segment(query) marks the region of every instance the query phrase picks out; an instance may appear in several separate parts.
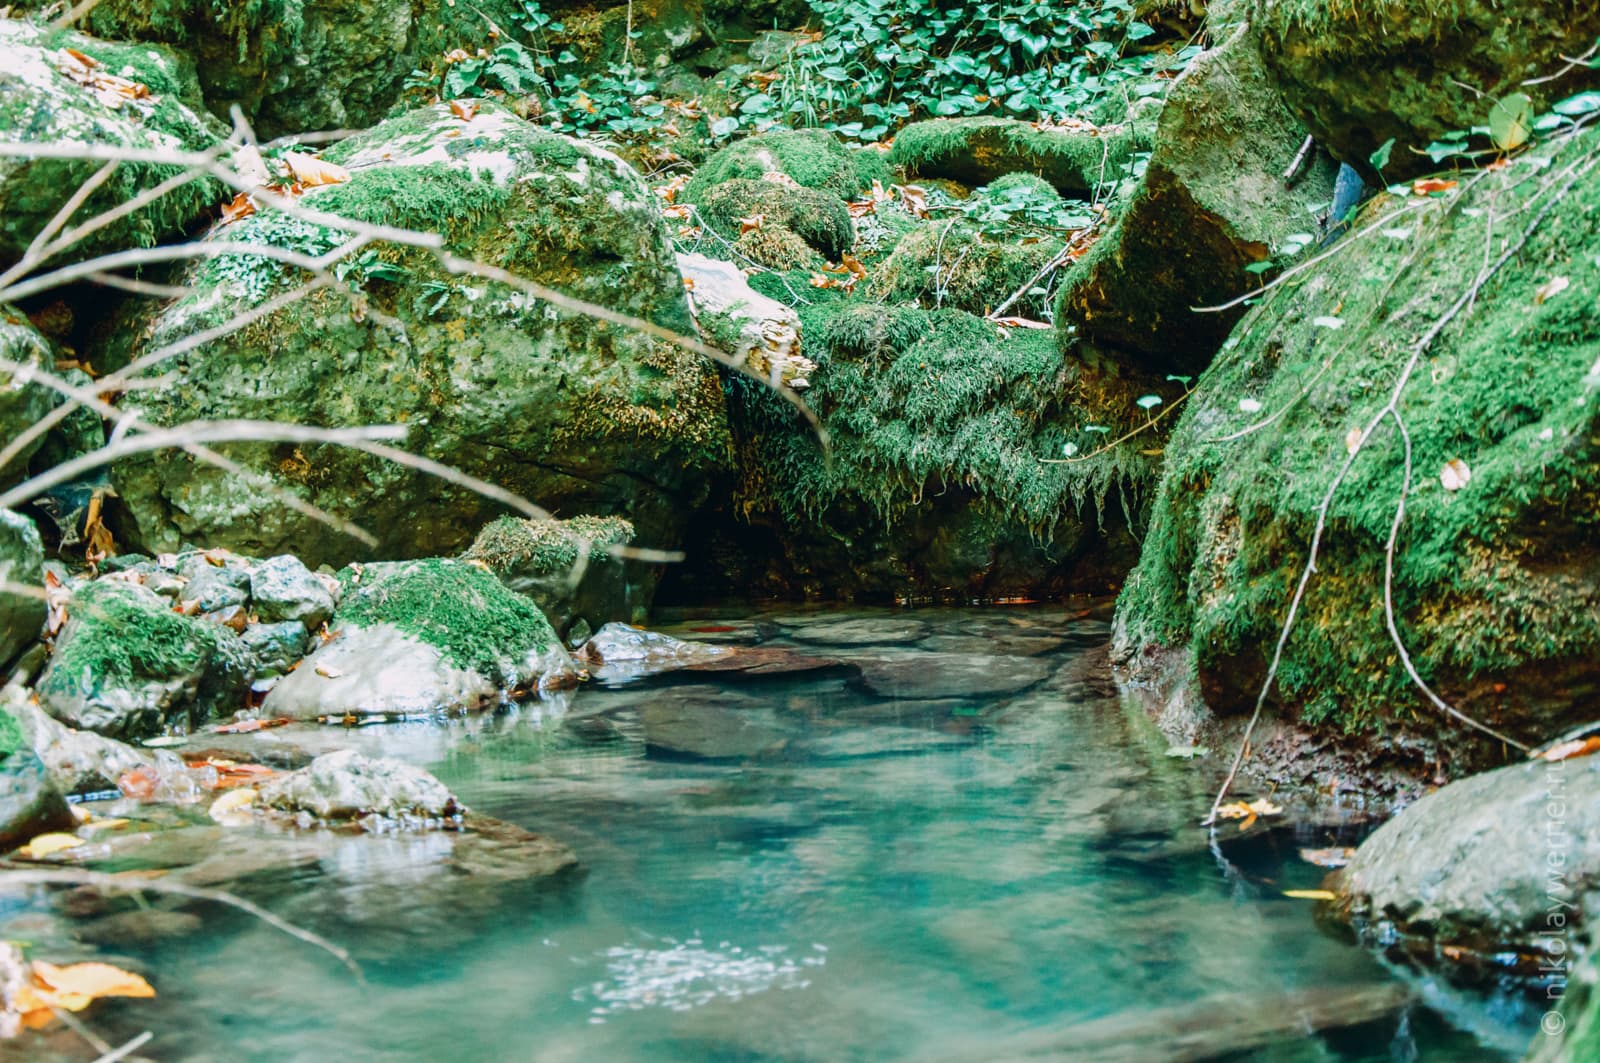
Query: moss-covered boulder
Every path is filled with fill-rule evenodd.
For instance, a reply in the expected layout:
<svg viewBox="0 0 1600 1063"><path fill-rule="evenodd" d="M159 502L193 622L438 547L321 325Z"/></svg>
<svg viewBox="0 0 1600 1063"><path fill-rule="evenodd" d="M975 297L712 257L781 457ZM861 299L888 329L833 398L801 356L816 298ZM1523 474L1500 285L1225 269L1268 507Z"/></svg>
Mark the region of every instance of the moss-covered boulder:
<svg viewBox="0 0 1600 1063"><path fill-rule="evenodd" d="M73 727L125 739L148 737L170 727L188 731L215 714L241 709L249 678L246 656L236 634L223 626L174 613L169 602L140 585L105 578L79 589L69 604L69 621L37 686L41 701L49 714Z"/></svg>
<svg viewBox="0 0 1600 1063"><path fill-rule="evenodd" d="M109 43L74 32L55 32L21 19L0 18L0 126L7 140L56 145L111 145L149 151L202 151L215 145L223 128L200 108L193 69L163 48ZM0 157L0 265L19 259L36 235L103 164L95 159ZM119 248L148 246L184 231L222 198L219 183L198 179L121 218L51 260L53 265ZM73 216L79 221L118 205L180 172L178 167L124 161Z"/></svg>
<svg viewBox="0 0 1600 1063"><path fill-rule="evenodd" d="M137 404L160 424L195 418L271 417L321 425L405 424L413 427L408 447L557 510L614 513L633 520L644 543L672 546L684 510L702 497L706 473L727 461L728 442L720 381L711 364L666 342L554 308L498 283L447 272L428 251L384 246L354 266L364 301L337 290L324 290L182 358L172 386L139 393ZM307 191L305 205L349 217L440 231L452 251L685 334L694 328L656 199L618 158L585 143L542 131L491 103L468 122L441 106L414 111L341 143L326 156L349 171L350 181ZM290 552L312 566L362 557L360 544L290 509L248 481L185 459L161 456L119 464L112 473L129 519L121 538L157 554L190 540L261 556ZM379 539L376 556L394 558L460 551L501 508L468 491L360 452L313 446L242 445L229 452L317 505L363 524ZM148 344L184 337L287 291L298 278L271 260L246 255L219 258L190 275L195 294L161 309L147 324ZM333 247L343 236L281 215L259 215L215 230L213 238L317 251Z"/></svg>
<svg viewBox="0 0 1600 1063"><path fill-rule="evenodd" d="M1317 138L1344 160L1372 174L1368 156L1390 139L1395 140L1384 175L1392 180L1422 172L1432 166L1422 149L1442 135L1488 124L1491 105L1507 93L1527 93L1536 109L1600 83L1600 69L1569 65L1564 58L1584 54L1600 36L1600 8L1586 0L1521 0L1511 7L1497 0L1389 0L1383 3L1349 3L1342 0L1253 0L1250 17L1260 31L1260 52L1276 88Z"/></svg>
<svg viewBox="0 0 1600 1063"><path fill-rule="evenodd" d="M463 557L486 565L508 588L532 598L563 637L580 630L579 623L592 631L611 621L639 622L643 617L655 574L650 567L630 563L615 555L611 548L627 545L634 537L633 525L621 518L581 516L565 520L529 520L507 516L486 525Z"/></svg>
<svg viewBox="0 0 1600 1063"><path fill-rule="evenodd" d="M981 117L932 119L907 125L895 135L888 161L913 175L953 180L969 186L985 185L1011 173L1029 173L1043 178L1064 195L1085 199L1120 179L1135 153L1150 150L1151 123L1128 121L1103 128L1059 129L1019 120Z"/></svg>
<svg viewBox="0 0 1600 1063"><path fill-rule="evenodd" d="M950 308L984 316L1014 293L1024 292L1007 313L1040 319L1049 316L1049 300L1042 288L1037 294L1024 287L1062 250L1063 242L1055 237L1023 239L1004 233L985 233L980 226L958 219L916 229L904 236L867 281L867 294L891 303L915 303L931 309Z"/></svg>
<svg viewBox="0 0 1600 1063"><path fill-rule="evenodd" d="M1082 431L1089 424L1120 433L1144 417L1132 401L1150 382L1099 375L1067 360L1049 330L1004 329L964 311L888 305L825 293L799 308L808 357L819 363L805 398L831 434L831 455L824 454L814 434L765 390L734 382L730 402L739 454L739 475L727 510L699 513L688 561L668 572L666 593L679 599L779 593L883 600L897 595L963 598L1109 587L1114 569L1129 562L1124 503L1135 508L1155 469L1151 456L1130 449L1089 457L1099 435ZM1079 452L1087 461L1051 463Z"/></svg>
<svg viewBox="0 0 1600 1063"><path fill-rule="evenodd" d="M269 714L309 719L357 717L400 718L454 713L482 708L505 699L573 681L577 673L550 624L533 601L505 587L481 562L453 559L426 559L417 561L350 566L339 574L344 591L330 628L334 634L270 691L262 709Z"/></svg>
<svg viewBox="0 0 1600 1063"><path fill-rule="evenodd" d="M854 226L844 201L833 194L770 179L736 178L708 187L693 201L704 221L727 238L736 240L750 229L774 227L790 230L830 261L838 261L854 244ZM779 269L792 268L779 263L764 263Z"/></svg>
<svg viewBox="0 0 1600 1063"><path fill-rule="evenodd" d="M1600 517L1600 384L1594 337L1600 334L1600 186L1579 167L1593 167L1600 137L1591 131L1545 159L1527 157L1436 200L1382 196L1372 207L1374 229L1262 299L1199 382L1170 441L1141 561L1118 605L1118 648L1135 662L1163 644L1188 650L1207 701L1218 714L1246 711L1253 705L1306 558L1321 505L1361 431L1385 404L1415 351L1422 353L1397 405L1409 435L1411 476L1394 556L1393 599L1399 629L1420 675L1458 709L1527 743L1539 742L1594 717L1600 706ZM1408 454L1392 418L1378 425L1330 503L1320 553L1279 672L1272 703L1284 714L1330 731L1413 737L1370 744L1422 773L1494 760L1503 749L1428 706L1408 678L1384 620L1385 548L1395 521ZM1492 226L1494 240L1527 243L1492 276L1480 279Z"/></svg>
<svg viewBox="0 0 1600 1063"><path fill-rule="evenodd" d="M31 519L13 511L0 509L0 670L10 663L20 651L38 638L46 618L47 606L42 597L24 593L17 588L30 587L43 591L43 549L40 534Z"/></svg>
<svg viewBox="0 0 1600 1063"><path fill-rule="evenodd" d="M1196 313L1194 309L1223 303L1260 285L1260 276L1246 269L1280 250L1292 234L1315 233L1314 206L1330 201L1335 169L1324 159L1290 189L1282 177L1303 141L1304 129L1271 90L1248 27L1194 62L1174 86L1161 116L1156 144L1142 181L1118 221L1077 264L1062 288L1056 319L1066 339L1082 339L1163 372L1191 373L1206 365L1241 313Z"/></svg>
<svg viewBox="0 0 1600 1063"><path fill-rule="evenodd" d="M867 190L874 179L886 181L890 173L881 153L874 149L850 149L832 134L817 130L791 131L779 130L736 141L710 157L697 171L681 195L688 202L699 203L712 187L737 179L760 180L770 174L781 174L802 187L826 192L841 199L850 200Z"/></svg>
<svg viewBox="0 0 1600 1063"><path fill-rule="evenodd" d="M4 709L0 709L0 851L7 851L42 833L71 830L77 821L39 758L28 745L23 729L17 720Z"/></svg>

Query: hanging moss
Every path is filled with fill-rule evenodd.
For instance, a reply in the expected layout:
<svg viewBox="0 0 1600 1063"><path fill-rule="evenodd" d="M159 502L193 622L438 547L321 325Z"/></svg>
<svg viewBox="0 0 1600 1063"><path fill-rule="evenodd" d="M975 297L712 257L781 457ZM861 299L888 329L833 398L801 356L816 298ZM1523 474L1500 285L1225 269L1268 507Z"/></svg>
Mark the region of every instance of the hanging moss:
<svg viewBox="0 0 1600 1063"><path fill-rule="evenodd" d="M493 574L463 560L426 559L412 562L345 568L338 576L345 591L332 625L362 627L388 624L440 650L451 663L493 679L517 674L516 664L556 646L556 637L544 615L530 600L504 587Z"/></svg>
<svg viewBox="0 0 1600 1063"><path fill-rule="evenodd" d="M1517 256L1433 342L1399 404L1413 443L1414 474L1395 560L1394 592L1399 623L1421 675L1481 720L1498 721L1532 739L1547 735L1561 714L1583 711L1574 676L1590 675L1600 650L1600 561L1592 548L1600 523L1600 382L1593 377L1600 293L1600 182L1582 179ZM1600 138L1589 132L1558 153L1548 170L1537 152L1424 208L1385 197L1370 208L1380 229L1272 294L1243 321L1198 386L1171 440L1143 556L1118 606L1127 649L1160 644L1192 647L1209 697L1221 711L1252 702L1307 554L1318 508L1346 454L1346 437L1381 408L1416 342L1471 284L1483 264L1490 217L1497 247L1525 226L1563 167L1600 149ZM1375 433L1332 502L1325 541L1278 678L1278 698L1304 719L1358 732L1405 724L1440 730L1450 725L1421 704L1401 666L1382 617L1384 552L1400 489L1403 453L1396 427L1387 421ZM1465 463L1472 478L1460 491L1445 488L1440 473L1452 460ZM1545 300L1539 287L1559 275L1571 288Z"/></svg>

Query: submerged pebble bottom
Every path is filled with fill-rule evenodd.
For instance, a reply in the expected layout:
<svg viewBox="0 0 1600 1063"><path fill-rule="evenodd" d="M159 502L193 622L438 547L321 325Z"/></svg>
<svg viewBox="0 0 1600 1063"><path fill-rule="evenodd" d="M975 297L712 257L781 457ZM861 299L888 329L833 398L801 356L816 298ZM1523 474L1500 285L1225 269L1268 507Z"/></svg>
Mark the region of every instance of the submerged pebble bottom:
<svg viewBox="0 0 1600 1063"><path fill-rule="evenodd" d="M677 944L669 939L660 947L620 946L605 951L604 958L609 978L573 992L574 1001L598 1001L590 1010L590 1023L599 1024L615 1013L658 1007L682 1012L721 999L735 1002L752 993L809 988L808 970L825 965L826 945L812 944L813 954L794 959L786 945L764 945L748 950L724 940L713 949L696 937Z"/></svg>

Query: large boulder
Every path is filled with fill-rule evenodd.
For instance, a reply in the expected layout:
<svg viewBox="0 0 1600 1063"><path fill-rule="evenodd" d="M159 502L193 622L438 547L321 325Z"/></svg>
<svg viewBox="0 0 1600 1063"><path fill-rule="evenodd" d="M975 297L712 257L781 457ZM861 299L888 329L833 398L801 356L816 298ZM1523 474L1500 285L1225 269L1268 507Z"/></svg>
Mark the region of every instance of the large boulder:
<svg viewBox="0 0 1600 1063"><path fill-rule="evenodd" d="M353 819L373 815L393 819L416 817L433 820L456 816L464 811L449 790L427 771L392 759L366 757L350 749L321 755L304 768L272 778L260 786L258 802L262 807L295 812L304 812L323 820Z"/></svg>
<svg viewBox="0 0 1600 1063"><path fill-rule="evenodd" d="M349 278L366 290L355 302L348 291L323 290L181 358L172 385L138 393L137 405L156 422L255 416L333 426L407 424L413 451L505 487L552 509L619 514L633 520L644 543L671 546L684 510L703 495L706 474L728 460L721 385L713 365L666 342L556 309L498 283L448 273L428 251L385 246L358 262ZM306 191L305 206L354 218L441 232L452 251L685 334L693 325L656 198L623 162L590 144L542 131L492 103L465 121L443 105L408 113L340 143L325 158L349 171L350 180ZM160 553L192 539L261 556L289 552L311 565L345 562L365 553L360 544L264 493L256 483L182 457L160 455L120 463L112 474L129 519L121 537ZM380 558L459 552L501 508L468 490L362 452L329 447L250 444L230 448L233 459L267 474L317 506L356 521L376 535ZM265 258L231 255L200 266L188 278L195 293L160 310L149 323L149 344L185 337L286 291L293 272ZM342 237L283 215L264 214L219 227L212 238L327 251Z"/></svg>
<svg viewBox="0 0 1600 1063"><path fill-rule="evenodd" d="M1533 745L1593 719L1600 708L1600 559L1594 548L1600 492L1600 382L1593 337L1600 332L1600 187L1567 171L1600 141L1588 131L1556 153L1554 166L1529 156L1435 200L1384 195L1373 206L1373 231L1282 286L1238 331L1189 396L1169 442L1141 558L1118 603L1117 650L1136 670L1167 646L1187 652L1207 703L1219 714L1247 713L1254 704L1329 490L1364 428L1384 405L1403 366L1426 345L1398 405L1409 435L1411 479L1393 560L1395 619L1417 670L1445 700L1477 720ZM1427 776L1498 763L1504 748L1444 716L1415 692L1384 620L1385 556L1409 455L1391 418L1376 428L1328 505L1320 553L1279 670L1271 703L1329 736L1357 733L1368 749ZM1496 274L1480 279L1492 206L1496 239L1527 242Z"/></svg>
<svg viewBox="0 0 1600 1063"><path fill-rule="evenodd" d="M46 710L72 727L130 740L160 733L165 727L194 728L215 713L243 708L243 696L249 682L247 656L236 635L224 626L176 614L168 601L143 586L123 581L101 580L79 589L68 606L70 618L37 688Z"/></svg>
<svg viewBox="0 0 1600 1063"><path fill-rule="evenodd" d="M547 620L532 601L504 587L478 563L451 559L428 559L419 561L352 566L339 575L344 590L331 625L333 634L294 670L275 685L264 702L265 713L302 719L360 717L393 719L455 713L481 708L505 698L575 681L576 670Z"/></svg>
<svg viewBox="0 0 1600 1063"><path fill-rule="evenodd" d="M107 145L151 151L202 151L214 146L223 128L200 108L193 69L163 48L108 43L74 32L57 33L22 19L0 18L0 125L7 139L30 143L90 146ZM0 264L18 260L34 238L103 163L93 159L8 157L0 158ZM129 246L148 246L182 232L221 199L219 183L203 178L187 184L109 224L52 261L70 260ZM74 215L76 221L121 204L179 172L179 168L149 163L122 163Z"/></svg>
<svg viewBox="0 0 1600 1063"><path fill-rule="evenodd" d="M43 593L43 548L38 530L29 518L9 510L0 510L0 669L4 668L24 648L38 638L47 615L47 605L43 598L24 592L22 588L34 588Z"/></svg>
<svg viewBox="0 0 1600 1063"><path fill-rule="evenodd" d="M562 636L596 630L608 622L641 620L654 580L656 567L629 563L611 552L611 548L628 544L634 535L632 525L618 518L576 517L566 520L528 520L507 516L486 525L463 556L470 561L485 565L510 589L531 598Z"/></svg>
<svg viewBox="0 0 1600 1063"><path fill-rule="evenodd" d="M1589 756L1562 762L1533 761L1460 780L1421 799L1384 825L1361 845L1337 882L1342 904L1378 936L1416 935L1431 945L1454 946L1485 954L1507 951L1563 956L1567 948L1568 931L1588 922L1600 897L1600 757ZM1551 938L1560 939L1559 952L1552 952ZM1559 922L1551 923L1551 910L1561 913Z"/></svg>
<svg viewBox="0 0 1600 1063"><path fill-rule="evenodd" d="M55 789L45 768L28 744L19 722L4 709L0 709L0 851L9 850L41 833L70 830L76 821L60 793Z"/></svg>
<svg viewBox="0 0 1600 1063"><path fill-rule="evenodd" d="M1586 0L1522 0L1511 9L1496 0L1448 0L1386 4L1356 4L1325 0L1253 0L1250 17L1260 32L1260 53L1275 87L1316 138L1344 160L1375 177L1368 159L1386 140L1395 140L1384 175L1391 180L1422 172L1433 165L1421 149L1444 134L1486 125L1493 102L1509 93L1527 93L1536 109L1600 82L1600 70L1581 64L1571 68L1564 58L1585 54L1600 35L1600 8Z"/></svg>
<svg viewBox="0 0 1600 1063"><path fill-rule="evenodd" d="M696 204L713 188L728 181L770 179L768 175L779 174L801 187L825 192L848 201L865 192L875 178L886 182L890 172L880 152L870 149L849 149L832 134L817 130L790 131L778 130L738 140L711 156L684 188L681 199Z"/></svg>
<svg viewBox="0 0 1600 1063"><path fill-rule="evenodd" d="M1260 276L1247 270L1283 249L1292 235L1315 233L1314 208L1331 200L1335 168L1324 158L1290 188L1282 178L1305 138L1301 123L1273 93L1248 26L1220 46L1196 59L1175 84L1161 115L1155 145L1142 180L1116 225L1084 256L1063 285L1055 318L1067 341L1084 340L1157 371L1192 375L1208 362L1242 313L1195 313L1195 308L1224 303L1260 285Z"/></svg>

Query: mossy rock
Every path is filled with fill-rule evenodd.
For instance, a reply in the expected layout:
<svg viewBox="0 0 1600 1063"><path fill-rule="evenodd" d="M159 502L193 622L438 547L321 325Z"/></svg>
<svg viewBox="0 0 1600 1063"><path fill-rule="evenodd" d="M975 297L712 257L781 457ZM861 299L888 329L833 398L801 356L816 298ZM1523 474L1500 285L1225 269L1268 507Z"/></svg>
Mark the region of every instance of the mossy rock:
<svg viewBox="0 0 1600 1063"><path fill-rule="evenodd" d="M1205 366L1242 313L1195 313L1195 308L1219 305L1260 285L1262 278L1246 268L1273 255L1291 234L1315 232L1314 207L1331 201L1335 167L1324 157L1290 189L1281 178L1302 144L1305 130L1271 90L1248 27L1195 61L1176 83L1161 114L1156 144L1143 178L1115 225L1078 261L1063 284L1055 318L1066 340L1083 339L1156 372L1192 375Z"/></svg>
<svg viewBox="0 0 1600 1063"><path fill-rule="evenodd" d="M1549 973L1549 988L1561 990L1559 1012L1563 1022L1552 1030L1541 1030L1530 1047L1525 1063L1586 1063L1600 1057L1600 959L1591 943L1580 958L1568 960L1563 969Z"/></svg>
<svg viewBox="0 0 1600 1063"><path fill-rule="evenodd" d="M39 532L31 519L14 511L0 509L0 670L4 669L21 651L39 637L46 618L47 606L42 598L8 589L4 585L44 589L43 546Z"/></svg>
<svg viewBox="0 0 1600 1063"><path fill-rule="evenodd" d="M1432 342L1399 404L1412 444L1413 473L1394 561L1394 615L1419 674L1460 711L1529 743L1543 742L1600 711L1600 557L1593 548L1600 525L1600 382L1594 370L1600 323L1600 185L1586 176L1541 221L1523 249ZM1160 645L1190 649L1208 702L1219 714L1250 709L1305 561L1322 500L1347 456L1347 438L1382 408L1414 346L1475 282L1488 239L1513 240L1554 196L1564 167L1600 151L1600 136L1589 132L1560 150L1548 171L1529 157L1425 206L1383 196L1370 208L1375 230L1261 300L1196 386L1170 442L1143 556L1118 604L1119 646L1130 657ZM1420 698L1403 669L1384 620L1385 551L1400 491L1405 453L1392 421L1376 429L1328 509L1327 531L1273 693L1281 711L1335 732L1410 732L1432 737L1439 756L1459 766L1502 755L1502 748L1444 717ZM1448 463L1458 461L1471 473L1466 486L1451 491L1441 478ZM1571 287L1546 299L1540 288L1559 275Z"/></svg>
<svg viewBox="0 0 1600 1063"><path fill-rule="evenodd" d="M739 255L767 268L781 272L818 270L827 263L825 259L797 233L782 226L763 226L738 235L732 246Z"/></svg>
<svg viewBox="0 0 1600 1063"><path fill-rule="evenodd" d="M742 219L760 216L762 228L772 226L792 231L828 260L836 261L853 246L854 227L846 204L837 196L805 187L791 188L770 180L738 178L708 187L694 202L705 222L730 240L741 237Z"/></svg>
<svg viewBox="0 0 1600 1063"><path fill-rule="evenodd" d="M1421 151L1440 135L1486 125L1493 101L1516 91L1530 95L1537 114L1553 102L1600 83L1600 69L1569 67L1564 58L1584 54L1600 36L1600 7L1586 0L1522 0L1510 7L1499 0L1389 0L1357 4L1344 0L1253 0L1250 17L1260 32L1260 52L1276 88L1317 139L1341 158L1375 178L1368 157L1390 138L1395 140L1384 175L1391 181L1427 171L1433 165ZM1537 80L1561 72L1560 79Z"/></svg>
<svg viewBox="0 0 1600 1063"><path fill-rule="evenodd" d="M985 185L1011 173L1030 173L1042 178L1063 195L1087 199L1100 187L1116 183L1135 152L1150 150L1148 125L1129 122L1096 132L1041 129L1026 121L981 117L931 119L907 125L895 135L888 161L915 176L950 179L970 186Z"/></svg>
<svg viewBox="0 0 1600 1063"><path fill-rule="evenodd" d="M193 68L162 48L107 43L76 32L54 32L20 18L0 19L0 124L8 140L44 144L110 145L148 151L203 151L215 146L224 129L200 109ZM0 157L0 265L20 259L34 238L102 164L94 159ZM182 233L224 198L221 184L199 178L112 223L50 260L54 266L114 250L149 246ZM72 217L77 222L119 205L180 172L180 167L124 161ZM138 99L99 95L64 72L76 63L64 51L68 48L88 56L106 72L146 86L150 94Z"/></svg>
<svg viewBox="0 0 1600 1063"><path fill-rule="evenodd" d="M983 316L1023 286L1060 252L1063 245L1059 239L1037 239L1025 242L1005 236L988 236L964 221L957 220L919 228L901 238L890 255L868 279L868 295L890 302L914 302L931 309L943 306ZM1025 295L1014 304L1009 312L1037 319L1048 316L1049 302L1047 295Z"/></svg>
<svg viewBox="0 0 1600 1063"><path fill-rule="evenodd" d="M41 700L48 713L70 726L128 740L156 735L170 726L189 731L216 713L240 709L249 683L248 658L237 636L226 627L174 613L169 602L143 587L122 581L100 580L77 591L69 605L69 621L37 686Z"/></svg>
<svg viewBox="0 0 1600 1063"><path fill-rule="evenodd" d="M532 600L507 588L478 561L433 558L414 561L350 566L338 574L344 592L330 627L333 635L269 693L263 711L299 718L354 715L403 716L474 710L552 682L574 679L575 671L549 622Z"/></svg>
<svg viewBox="0 0 1600 1063"><path fill-rule="evenodd" d="M363 282L373 315L338 291L322 291L181 359L182 376L167 388L139 393L138 405L160 424L195 418L281 418L322 425L405 424L414 426L412 449L556 509L613 513L634 520L644 543L671 546L685 510L703 497L709 473L727 464L729 447L720 380L711 364L665 342L554 309L502 285L447 273L428 252L383 247ZM307 191L302 201L321 211L441 232L453 252L688 335L694 328L658 204L635 172L593 145L539 130L491 103L466 124L441 105L409 113L343 142L327 155L353 174L347 183ZM258 556L292 553L313 566L368 556L359 544L286 507L246 481L180 457L161 456L121 463L112 472L128 518L122 538L162 553L190 540ZM462 489L359 452L328 447L252 444L231 447L232 458L268 474L318 506L360 522L380 539L376 556L394 558L457 552L502 508ZM187 336L288 290L293 271L254 256L228 256L199 267L188 278L196 293L157 312L145 325L149 344ZM341 237L281 215L259 215L214 231L213 238L325 251Z"/></svg>
<svg viewBox="0 0 1600 1063"><path fill-rule="evenodd" d="M826 192L846 201L855 198L869 188L873 179L885 179L889 173L881 154L872 149L852 150L831 134L818 130L792 131L779 130L739 140L715 153L695 174L682 194L685 201L699 203L710 188L735 179L759 180L769 173L781 173L803 187Z"/></svg>
<svg viewBox="0 0 1600 1063"><path fill-rule="evenodd" d="M508 587L531 598L564 638L580 619L593 631L610 621L632 622L642 618L644 596L638 579L642 566L631 565L610 552L610 548L630 543L635 531L628 521L613 517L578 516L567 520L531 520L507 516L490 523L479 534L463 558L484 563Z"/></svg>
<svg viewBox="0 0 1600 1063"><path fill-rule="evenodd" d="M8 444L49 412L56 404L56 394L33 382L19 382L12 373L0 369L0 440ZM19 314L9 307L0 305L0 360L45 370L54 367L55 357L51 344ZM43 445L41 440L23 449L9 465L0 469L0 486L8 486L21 480L26 472L28 459Z"/></svg>
<svg viewBox="0 0 1600 1063"><path fill-rule="evenodd" d="M716 594L798 593L883 599L903 594L963 597L1107 587L1098 561L1132 543L1119 528L1155 474L1154 459L1129 448L1076 464L1048 464L1085 439L1080 430L1087 423L1132 427L1133 399L1149 382L1100 378L1067 361L1048 330L1002 330L970 313L827 297L799 307L807 355L819 364L805 397L831 435L831 454L768 393L735 381L729 395L741 470L729 513L701 513L688 564L668 574L673 596L703 600Z"/></svg>

